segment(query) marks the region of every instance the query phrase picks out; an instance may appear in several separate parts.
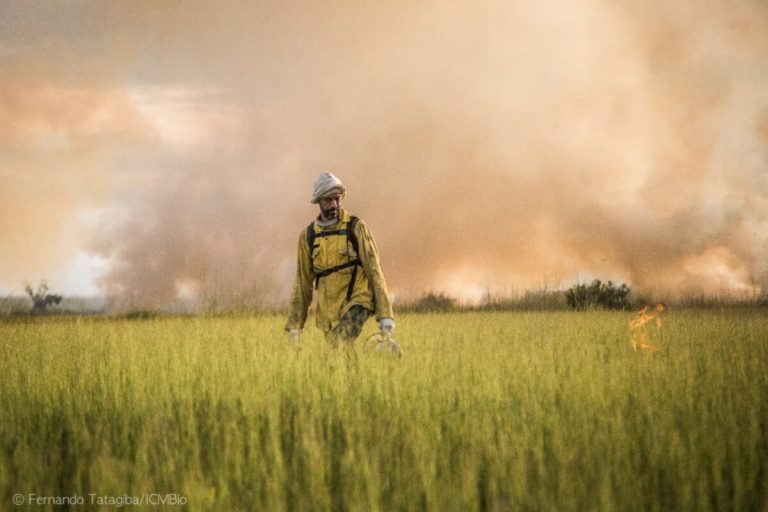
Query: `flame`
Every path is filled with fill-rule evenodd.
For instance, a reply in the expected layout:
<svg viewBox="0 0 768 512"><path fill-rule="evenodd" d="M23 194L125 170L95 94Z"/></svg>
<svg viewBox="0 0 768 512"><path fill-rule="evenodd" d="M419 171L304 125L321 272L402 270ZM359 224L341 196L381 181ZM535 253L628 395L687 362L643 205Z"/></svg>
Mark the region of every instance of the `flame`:
<svg viewBox="0 0 768 512"><path fill-rule="evenodd" d="M659 304L651 311L647 306L643 307L629 323L631 338L631 345L634 350L647 350L651 353L660 350L657 345L651 342L651 334L647 325L652 321L655 326L656 334L660 331L662 323L661 315L665 310L664 306Z"/></svg>

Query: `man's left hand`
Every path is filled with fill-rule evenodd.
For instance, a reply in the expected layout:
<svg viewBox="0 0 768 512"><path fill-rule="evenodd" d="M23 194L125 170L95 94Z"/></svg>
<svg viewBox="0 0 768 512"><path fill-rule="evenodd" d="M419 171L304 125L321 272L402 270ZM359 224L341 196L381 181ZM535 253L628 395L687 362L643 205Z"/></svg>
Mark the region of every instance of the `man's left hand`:
<svg viewBox="0 0 768 512"><path fill-rule="evenodd" d="M379 322L382 333L388 336L392 335L395 328L395 323L392 318L384 317L386 318L381 318Z"/></svg>

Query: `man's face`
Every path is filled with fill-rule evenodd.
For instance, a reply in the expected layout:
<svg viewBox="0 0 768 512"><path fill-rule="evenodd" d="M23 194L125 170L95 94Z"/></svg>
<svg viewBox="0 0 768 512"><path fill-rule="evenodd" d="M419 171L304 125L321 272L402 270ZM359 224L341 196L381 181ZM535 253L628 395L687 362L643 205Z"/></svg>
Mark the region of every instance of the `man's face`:
<svg viewBox="0 0 768 512"><path fill-rule="evenodd" d="M340 193L334 193L319 200L319 204L321 212L321 220L326 221L333 220L338 218L339 210L342 197Z"/></svg>

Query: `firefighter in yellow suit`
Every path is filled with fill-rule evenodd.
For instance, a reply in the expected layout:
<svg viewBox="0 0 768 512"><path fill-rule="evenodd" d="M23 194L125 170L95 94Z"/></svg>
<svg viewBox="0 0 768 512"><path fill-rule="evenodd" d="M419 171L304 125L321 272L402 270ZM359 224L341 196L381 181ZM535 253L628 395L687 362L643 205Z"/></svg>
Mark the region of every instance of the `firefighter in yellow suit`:
<svg viewBox="0 0 768 512"><path fill-rule="evenodd" d="M317 289L316 325L335 349L341 341L350 344L358 337L366 320L374 314L383 333L391 335L395 327L391 303L379 262L379 254L371 232L365 222L351 215L340 206L346 190L341 181L331 173L322 173L315 182L312 202L320 207L320 214L299 236L297 270L290 303L290 310L286 328L292 341L298 343L307 318L308 311L313 295L313 288Z"/></svg>

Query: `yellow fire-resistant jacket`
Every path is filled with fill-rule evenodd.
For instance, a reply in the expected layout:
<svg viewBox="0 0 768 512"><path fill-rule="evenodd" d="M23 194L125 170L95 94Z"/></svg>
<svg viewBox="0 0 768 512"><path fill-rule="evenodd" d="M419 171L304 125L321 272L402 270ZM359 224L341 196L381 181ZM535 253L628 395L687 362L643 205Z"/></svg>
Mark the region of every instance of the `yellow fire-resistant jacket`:
<svg viewBox="0 0 768 512"><path fill-rule="evenodd" d="M363 266L357 266L357 274L350 301L346 299L349 285L354 267L348 267L320 278L317 285L318 298L316 316L316 326L324 332L332 330L339 322L340 318L354 305L360 305L374 312L377 320L387 317L393 318L393 313L384 278L380 267L378 251L370 230L363 220L358 220L353 231L358 239L359 257ZM290 311L286 330L304 328L313 293L315 277L305 228L299 237L297 270L290 305ZM337 266L354 260L357 256L346 235L315 236L315 248L314 267L317 272ZM340 221L324 228L314 223L315 233L346 228L351 216L341 208L339 214Z"/></svg>

